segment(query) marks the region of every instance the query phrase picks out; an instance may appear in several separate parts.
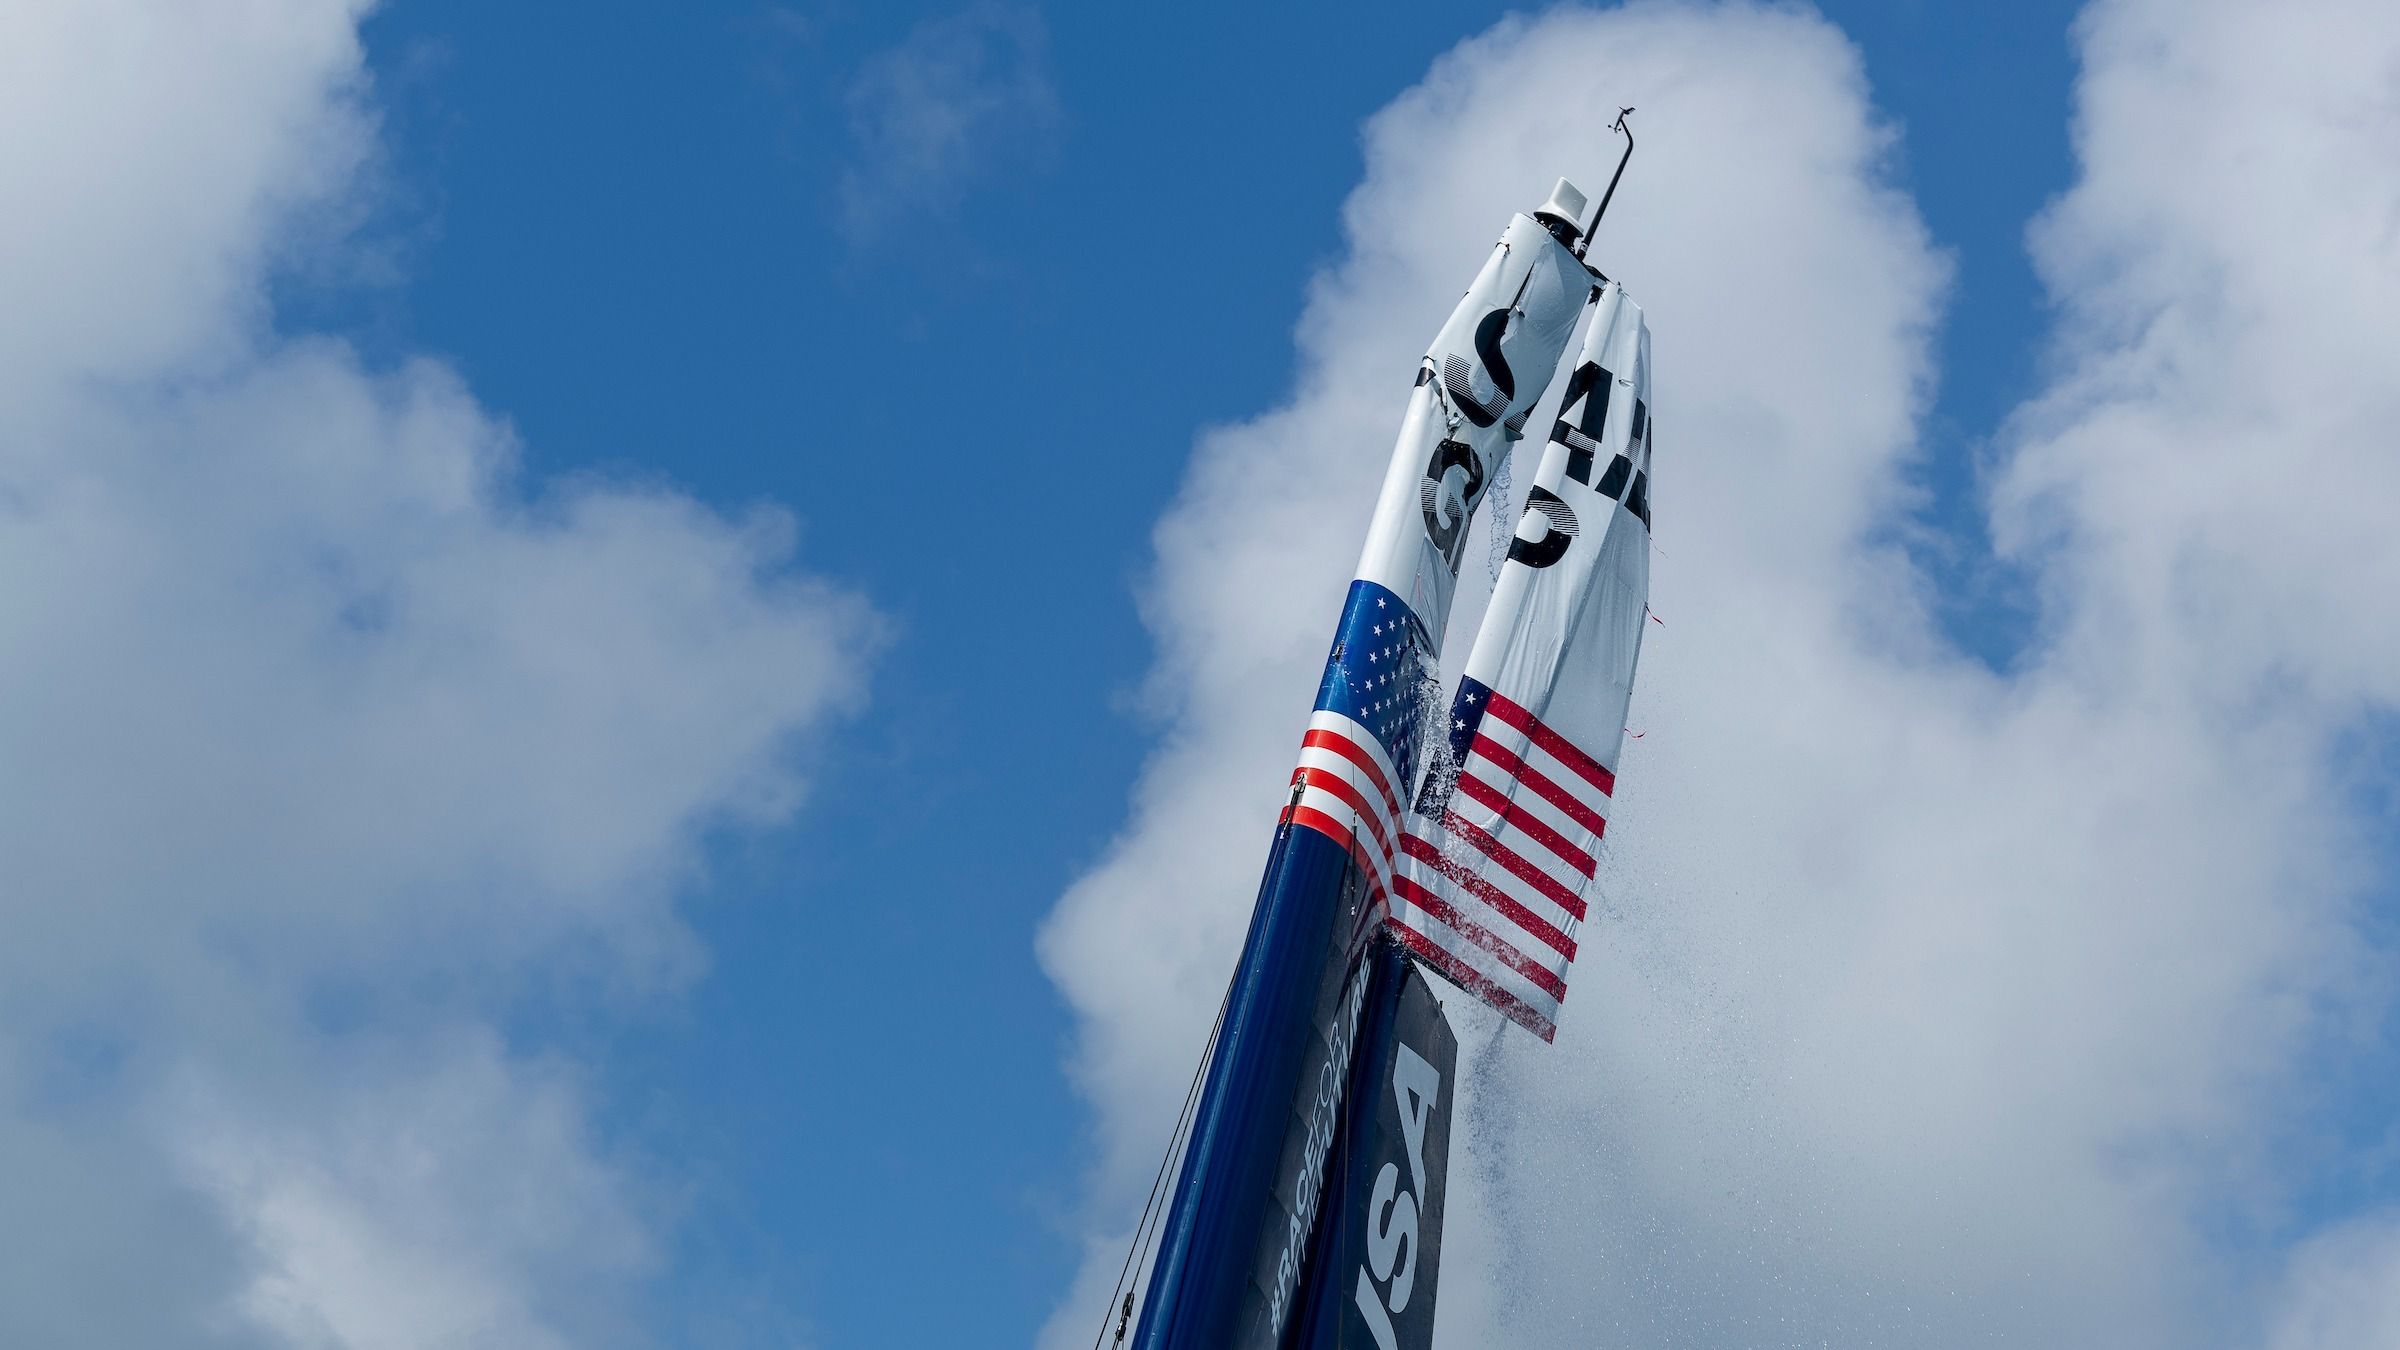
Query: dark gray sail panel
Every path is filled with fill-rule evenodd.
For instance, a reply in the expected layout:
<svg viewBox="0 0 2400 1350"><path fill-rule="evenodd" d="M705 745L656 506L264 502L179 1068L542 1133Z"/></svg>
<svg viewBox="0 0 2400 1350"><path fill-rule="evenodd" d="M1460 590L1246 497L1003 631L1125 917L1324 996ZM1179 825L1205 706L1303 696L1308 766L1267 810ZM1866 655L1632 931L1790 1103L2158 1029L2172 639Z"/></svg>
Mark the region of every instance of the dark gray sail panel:
<svg viewBox="0 0 2400 1350"><path fill-rule="evenodd" d="M1328 1187L1329 1171L1340 1165L1335 1149L1343 1121L1346 1095L1354 1069L1354 1052L1369 992L1371 961L1346 962L1344 958L1365 899L1363 878L1354 863L1344 878L1342 908L1330 934L1306 1057L1291 1105L1274 1189L1261 1224L1250 1287L1246 1292L1234 1350L1273 1350L1281 1342Z"/></svg>
<svg viewBox="0 0 2400 1350"><path fill-rule="evenodd" d="M1457 1040L1424 974L1396 943L1382 943L1376 953L1377 977L1360 1037L1351 1101L1326 1202L1326 1213L1285 1347L1289 1350L1425 1350L1432 1344L1457 1056Z"/></svg>
<svg viewBox="0 0 2400 1350"><path fill-rule="evenodd" d="M1394 1013L1392 1031L1369 1078L1360 1082L1360 1106L1373 1105L1372 1126L1358 1142L1351 1172L1345 1260L1329 1275L1348 1287L1337 1345L1347 1350L1424 1350L1432 1344L1451 1117L1455 1087L1457 1042L1438 1001L1412 961Z"/></svg>

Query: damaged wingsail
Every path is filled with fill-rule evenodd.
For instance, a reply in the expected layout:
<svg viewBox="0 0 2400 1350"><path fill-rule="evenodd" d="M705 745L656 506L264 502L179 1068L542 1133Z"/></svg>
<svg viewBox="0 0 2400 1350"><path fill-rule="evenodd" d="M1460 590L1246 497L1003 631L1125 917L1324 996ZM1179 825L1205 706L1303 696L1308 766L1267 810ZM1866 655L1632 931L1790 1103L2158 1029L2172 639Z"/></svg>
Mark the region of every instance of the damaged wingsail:
<svg viewBox="0 0 2400 1350"><path fill-rule="evenodd" d="M1391 930L1426 962L1546 1041L1552 1040L1609 810L1647 606L1649 558L1649 340L1640 309L1613 283L1604 288L1493 593L1401 843L1404 855L1391 898Z"/></svg>
<svg viewBox="0 0 2400 1350"><path fill-rule="evenodd" d="M1555 1035L1608 817L1647 601L1651 478L1650 348L1641 308L1582 258L1584 196L1563 180L1541 209L1514 218L1422 360L1339 624L1159 1228L1133 1340L1143 1350L1322 1350L1332 1347L1420 1350L1432 1334L1458 1048L1438 990L1464 991L1547 1041ZM1538 406L1555 408L1493 595L1453 692L1439 689L1439 662L1470 523ZM1544 399L1570 345L1577 349L1558 399Z"/></svg>

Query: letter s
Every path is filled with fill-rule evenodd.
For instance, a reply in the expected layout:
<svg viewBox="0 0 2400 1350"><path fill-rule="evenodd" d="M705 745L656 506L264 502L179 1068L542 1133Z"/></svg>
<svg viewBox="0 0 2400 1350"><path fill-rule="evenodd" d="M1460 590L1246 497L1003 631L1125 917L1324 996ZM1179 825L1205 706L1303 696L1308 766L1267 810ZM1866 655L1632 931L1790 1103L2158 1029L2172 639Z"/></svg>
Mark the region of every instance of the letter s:
<svg viewBox="0 0 2400 1350"><path fill-rule="evenodd" d="M1369 1261L1377 1280L1391 1280L1388 1302L1393 1313L1403 1312L1411 1295L1417 1244L1418 1214L1414 1197L1407 1192L1397 1190L1399 1171L1396 1164L1387 1163L1378 1175L1370 1200L1368 1243Z"/></svg>
<svg viewBox="0 0 2400 1350"><path fill-rule="evenodd" d="M1503 353L1502 345L1512 313L1511 309L1503 308L1490 312L1479 323L1474 336L1474 346L1488 376L1499 393L1495 402L1503 411L1513 399L1515 390L1514 376Z"/></svg>

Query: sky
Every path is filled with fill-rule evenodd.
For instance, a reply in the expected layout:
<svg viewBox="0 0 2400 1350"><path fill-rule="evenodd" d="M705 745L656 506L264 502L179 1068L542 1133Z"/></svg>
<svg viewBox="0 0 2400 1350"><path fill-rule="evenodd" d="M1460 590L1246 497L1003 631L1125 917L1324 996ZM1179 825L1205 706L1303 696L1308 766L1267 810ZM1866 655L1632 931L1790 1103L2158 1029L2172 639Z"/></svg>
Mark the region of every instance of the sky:
<svg viewBox="0 0 2400 1350"><path fill-rule="evenodd" d="M2400 19L2363 2L1560 6L622 5L31 0L0 20L0 855L0 1339L12 1344L285 1347L1078 1345L1089 1334L1231 956L1413 361L1509 213L1614 166L1607 120L1629 103L1643 140L1595 252L1649 310L1660 375L1655 606L1601 905L1555 1047L1457 1012L1472 1091L1455 1147L1442 1344L2374 1346L2400 1339L2394 840L2400 769L2390 431L2400 404Z"/></svg>

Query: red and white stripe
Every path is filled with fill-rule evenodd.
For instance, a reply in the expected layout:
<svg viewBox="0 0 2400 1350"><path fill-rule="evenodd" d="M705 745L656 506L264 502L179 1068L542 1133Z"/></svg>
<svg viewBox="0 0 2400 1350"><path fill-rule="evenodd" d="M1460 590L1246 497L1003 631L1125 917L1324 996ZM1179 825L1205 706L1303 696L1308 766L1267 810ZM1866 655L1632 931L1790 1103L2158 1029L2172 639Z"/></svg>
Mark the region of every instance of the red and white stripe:
<svg viewBox="0 0 2400 1350"><path fill-rule="evenodd" d="M1292 782L1302 789L1287 813L1293 824L1319 831L1347 848L1357 860L1367 880L1370 896L1378 900L1387 894L1401 844L1402 793L1406 789L1380 740L1365 726L1335 711L1319 710L1312 715Z"/></svg>
<svg viewBox="0 0 2400 1350"><path fill-rule="evenodd" d="M1547 1042L1553 1037L1581 921L1615 781L1609 771L1516 703L1495 692L1491 696L1446 812L1440 820L1408 814L1391 906L1393 928L1421 957Z"/></svg>

